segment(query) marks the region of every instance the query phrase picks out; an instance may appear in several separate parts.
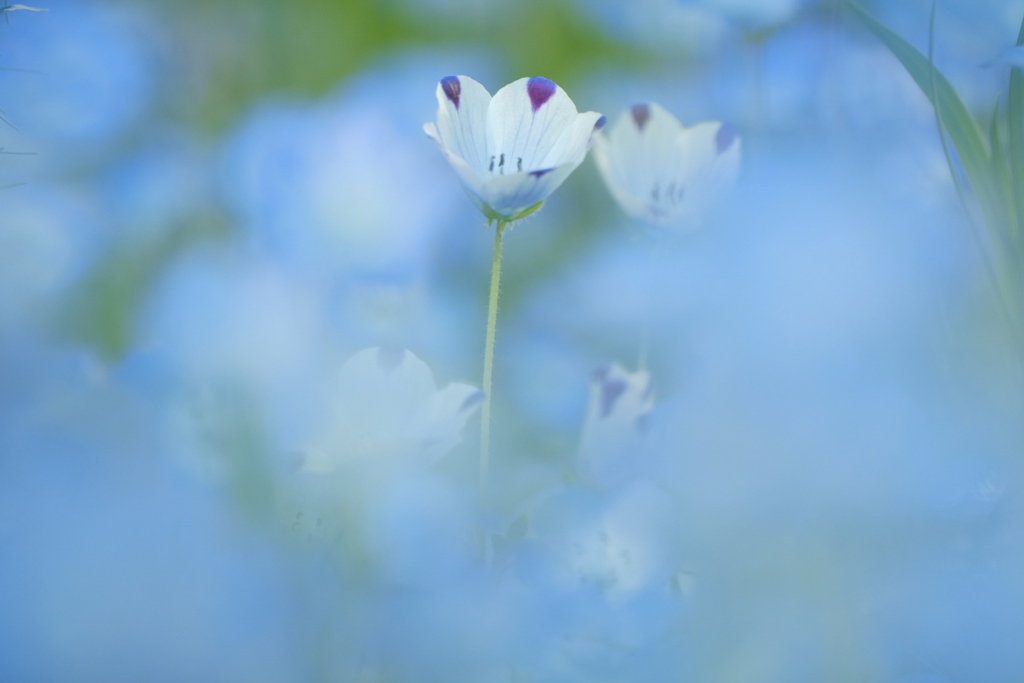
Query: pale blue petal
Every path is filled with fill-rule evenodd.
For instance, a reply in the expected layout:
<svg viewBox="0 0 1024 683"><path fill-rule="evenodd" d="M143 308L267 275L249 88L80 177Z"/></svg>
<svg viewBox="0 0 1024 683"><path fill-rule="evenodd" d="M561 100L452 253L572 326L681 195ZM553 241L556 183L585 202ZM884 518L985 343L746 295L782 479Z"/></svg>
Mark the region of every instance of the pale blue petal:
<svg viewBox="0 0 1024 683"><path fill-rule="evenodd" d="M551 169L493 177L485 182L482 189L483 200L499 215L510 217L544 200L557 189L579 164L580 160Z"/></svg>
<svg viewBox="0 0 1024 683"><path fill-rule="evenodd" d="M442 141L436 128L433 123L426 123L423 130L438 144L444 156L458 176L464 188L475 202L483 201L482 194L483 179L479 173L460 157L447 149Z"/></svg>
<svg viewBox="0 0 1024 683"><path fill-rule="evenodd" d="M587 112L577 115L576 120L562 134L548 153L541 162L541 167L553 167L574 161L582 162L589 148L592 137L604 118L601 114L594 112Z"/></svg>
<svg viewBox="0 0 1024 683"><path fill-rule="evenodd" d="M436 93L439 105L437 116L437 138L444 149L453 155L462 159L472 168L481 173L486 169L488 156L486 132L488 108L491 102L491 96L481 84L466 76L446 77L438 83Z"/></svg>
<svg viewBox="0 0 1024 683"><path fill-rule="evenodd" d="M488 112L487 135L490 154L495 163L491 173L497 175L542 169L544 160L565 130L572 126L578 115L575 105L562 89L547 79L523 78L504 87L494 96Z"/></svg>

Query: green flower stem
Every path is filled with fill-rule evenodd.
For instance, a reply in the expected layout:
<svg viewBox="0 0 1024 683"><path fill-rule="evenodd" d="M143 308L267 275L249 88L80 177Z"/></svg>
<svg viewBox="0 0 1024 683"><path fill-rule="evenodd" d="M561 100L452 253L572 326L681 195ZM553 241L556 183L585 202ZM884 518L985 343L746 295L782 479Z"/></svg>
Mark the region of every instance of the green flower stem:
<svg viewBox="0 0 1024 683"><path fill-rule="evenodd" d="M497 225L492 267L484 363L483 382L484 399L481 411L480 485L482 498L486 499L489 471L490 419L492 395L492 378L495 336L499 290L503 232L510 222L499 218Z"/></svg>

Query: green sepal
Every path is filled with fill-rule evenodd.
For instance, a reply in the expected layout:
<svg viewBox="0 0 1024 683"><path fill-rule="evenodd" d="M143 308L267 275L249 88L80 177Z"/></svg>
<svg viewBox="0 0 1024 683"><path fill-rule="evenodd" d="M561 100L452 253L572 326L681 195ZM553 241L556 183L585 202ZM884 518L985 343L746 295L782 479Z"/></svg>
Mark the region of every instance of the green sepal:
<svg viewBox="0 0 1024 683"><path fill-rule="evenodd" d="M509 224L519 220L536 212L543 206L544 200L541 201L509 217L501 215L485 203L481 202L478 206L487 219L488 227L492 221Z"/></svg>

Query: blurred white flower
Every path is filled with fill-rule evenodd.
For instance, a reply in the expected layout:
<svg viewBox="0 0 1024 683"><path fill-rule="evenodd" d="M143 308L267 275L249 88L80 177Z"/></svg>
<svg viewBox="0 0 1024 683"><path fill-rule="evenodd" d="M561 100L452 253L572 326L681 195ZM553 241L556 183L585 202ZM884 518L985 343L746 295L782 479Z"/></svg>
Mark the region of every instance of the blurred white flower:
<svg viewBox="0 0 1024 683"><path fill-rule="evenodd" d="M645 430L647 418L654 405L653 381L647 371L629 372L615 363L597 372L592 382L590 396L578 456L579 473L586 480L603 488L610 488L632 481L638 474L640 440Z"/></svg>
<svg viewBox="0 0 1024 683"><path fill-rule="evenodd" d="M327 434L313 451L307 454L300 466L301 471L312 473L329 473L342 463L353 459L411 456L428 463L436 461L459 442L461 429L484 397L478 388L466 384L452 383L439 390L429 367L411 352L398 348L373 347L357 353L342 366L339 379L339 392L332 412L333 420Z"/></svg>
<svg viewBox="0 0 1024 683"><path fill-rule="evenodd" d="M684 228L698 225L704 212L731 187L738 173L740 158L740 140L731 126L718 122L703 122L687 129L671 114L657 104L637 104L606 132L596 135L594 141L595 160L609 190L624 211L635 221L658 228Z"/></svg>
<svg viewBox="0 0 1024 683"><path fill-rule="evenodd" d="M440 80L436 91L439 104L437 122L424 124L424 131L436 141L474 202L489 219L507 220L519 217L539 206L582 162L586 155L593 133L604 124L604 116L594 112L578 113L572 100L554 82L542 77L522 78L502 88L493 98L481 84L465 76L450 76Z"/></svg>
<svg viewBox="0 0 1024 683"><path fill-rule="evenodd" d="M676 572L676 558L674 522L677 516L675 503L665 491L647 479L638 479L613 496L600 495L579 487L562 488L538 505L530 515L534 532L546 562L542 566L550 573L547 578L563 588L589 587L598 589L611 603L620 603L647 589L668 590L670 577Z"/></svg>

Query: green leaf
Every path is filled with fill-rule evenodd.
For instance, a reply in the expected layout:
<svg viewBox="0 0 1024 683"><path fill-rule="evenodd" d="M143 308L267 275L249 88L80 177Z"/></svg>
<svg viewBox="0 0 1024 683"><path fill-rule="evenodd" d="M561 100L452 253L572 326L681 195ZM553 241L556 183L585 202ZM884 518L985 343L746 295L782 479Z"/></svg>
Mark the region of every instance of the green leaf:
<svg viewBox="0 0 1024 683"><path fill-rule="evenodd" d="M997 189L1001 195L1005 211L1005 219L1008 225L1015 225L1017 219L1015 213L1016 209L1013 197L1013 183L1010 169L1000 134L999 118L1000 108L998 98L997 100L989 126L989 141L992 154L992 161L994 178L997 183Z"/></svg>
<svg viewBox="0 0 1024 683"><path fill-rule="evenodd" d="M854 0L844 0L847 6L889 49L903 65L935 108L941 126L947 132L961 162L969 182L977 197L987 222L994 229L998 223L998 200L996 196L989 149L982 129L947 79L935 68L929 59L903 38L883 25Z"/></svg>
<svg viewBox="0 0 1024 683"><path fill-rule="evenodd" d="M1010 76L1008 104L1009 152L1009 162L1013 183L1012 200L1015 206L1017 238L1024 237L1024 73L1020 68L1012 67ZM1024 21L1023 19L1018 37L1017 46L1024 45Z"/></svg>
<svg viewBox="0 0 1024 683"><path fill-rule="evenodd" d="M0 14L2 14L17 11L44 12L48 11L48 9L31 7L19 4L17 5L11 5L0 7Z"/></svg>

